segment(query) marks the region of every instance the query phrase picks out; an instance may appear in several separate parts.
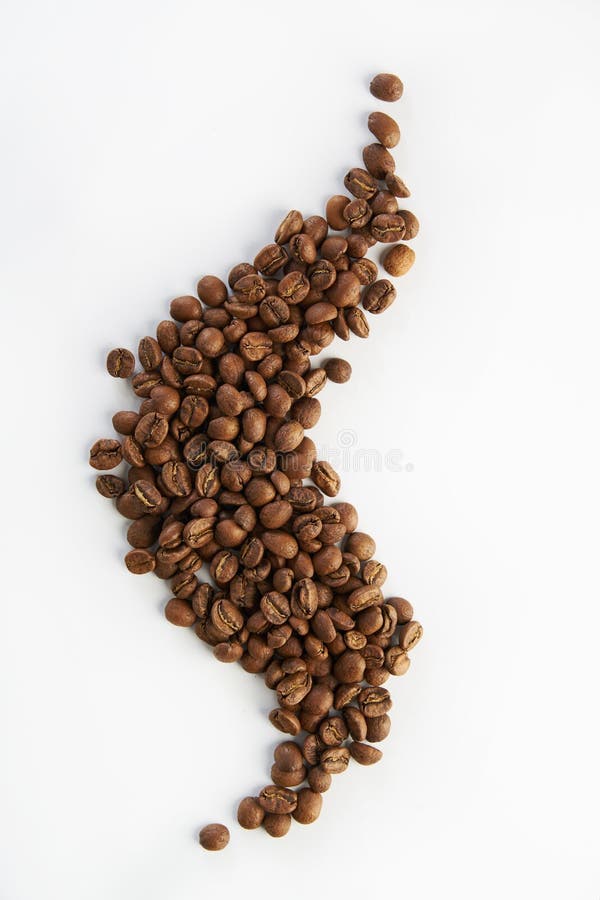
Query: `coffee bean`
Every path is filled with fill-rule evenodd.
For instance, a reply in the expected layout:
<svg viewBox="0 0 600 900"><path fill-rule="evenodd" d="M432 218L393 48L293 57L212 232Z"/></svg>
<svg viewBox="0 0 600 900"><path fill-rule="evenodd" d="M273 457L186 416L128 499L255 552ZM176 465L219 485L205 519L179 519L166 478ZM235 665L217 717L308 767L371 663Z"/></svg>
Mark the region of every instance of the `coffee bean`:
<svg viewBox="0 0 600 900"><path fill-rule="evenodd" d="M192 608L189 603L182 599L176 598L172 598L167 603L165 609L165 615L168 621L175 625L183 627L188 627L194 624L196 616Z"/></svg>
<svg viewBox="0 0 600 900"><path fill-rule="evenodd" d="M121 462L122 456L121 444L117 440L111 439L99 439L92 447L90 451L90 465L97 470L109 470L115 468Z"/></svg>
<svg viewBox="0 0 600 900"><path fill-rule="evenodd" d="M291 210L285 217L278 227L275 236L275 240L277 244L285 244L295 235L301 232L304 224L302 214L296 210Z"/></svg>
<svg viewBox="0 0 600 900"><path fill-rule="evenodd" d="M381 214L374 217L371 221L369 226L371 233L376 240L385 243L392 243L403 238L405 230L405 223L401 216L389 214Z"/></svg>
<svg viewBox="0 0 600 900"><path fill-rule="evenodd" d="M369 312L373 314L380 314L389 308L395 299L396 295L396 290L393 284L387 279L383 279L373 283L366 291L362 300L364 308Z"/></svg>
<svg viewBox="0 0 600 900"><path fill-rule="evenodd" d="M375 195L378 189L377 181L370 173L363 169L357 168L352 168L346 175L344 179L344 183L349 192L357 198L368 200Z"/></svg>
<svg viewBox="0 0 600 900"><path fill-rule="evenodd" d="M351 332L357 336L364 339L368 337L370 332L370 328L363 312L357 308L352 308L347 311L346 316L348 326Z"/></svg>
<svg viewBox="0 0 600 900"><path fill-rule="evenodd" d="M398 101L401 97L403 92L403 85L400 79L395 75L387 73L380 73L373 78L370 84L370 91L377 99L388 102Z"/></svg>
<svg viewBox="0 0 600 900"><path fill-rule="evenodd" d="M96 487L99 493L103 496L111 499L115 499L121 496L125 491L125 484L123 480L117 476L107 475L102 475L97 477L96 482Z"/></svg>
<svg viewBox="0 0 600 900"><path fill-rule="evenodd" d="M348 197L341 195L335 195L328 200L326 207L326 218L329 225L333 230L342 231L347 227L347 223L343 215L344 210L349 201Z"/></svg>
<svg viewBox="0 0 600 900"><path fill-rule="evenodd" d="M265 813L255 797L246 797L239 804L237 812L237 818L239 825L245 829L254 829L260 827L265 817Z"/></svg>
<svg viewBox="0 0 600 900"><path fill-rule="evenodd" d="M344 383L350 380L352 370L351 365L345 360L338 358L329 359L325 364L325 370L329 379L335 383Z"/></svg>
<svg viewBox="0 0 600 900"><path fill-rule="evenodd" d="M260 806L267 813L272 813L282 815L291 813L296 808L298 799L297 795L294 791L274 785L269 785L262 789L257 799Z"/></svg>
<svg viewBox="0 0 600 900"><path fill-rule="evenodd" d="M387 272L396 277L406 274L412 266L415 258L415 253L411 248L404 244L397 244L386 252L382 258L382 265Z"/></svg>
<svg viewBox="0 0 600 900"><path fill-rule="evenodd" d="M320 461L314 463L311 472L311 478L319 489L325 494L330 497L336 496L339 491L341 481L339 476L328 461Z"/></svg>
<svg viewBox="0 0 600 900"><path fill-rule="evenodd" d="M375 178L379 180L385 179L386 175L394 172L395 166L395 162L393 157L383 145L379 143L373 143L364 148L363 153L363 161L368 172Z"/></svg>
<svg viewBox="0 0 600 900"><path fill-rule="evenodd" d="M292 814L293 818L300 824L310 824L316 821L320 814L322 806L322 798L321 793L307 788L303 788L298 793L296 807Z"/></svg>
<svg viewBox="0 0 600 900"><path fill-rule="evenodd" d="M279 708L275 708L269 714L269 720L278 730L293 736L299 734L301 727L297 716L292 711Z"/></svg>
<svg viewBox="0 0 600 900"><path fill-rule="evenodd" d="M386 739L389 734L391 727L391 721L387 713L379 716L366 719L367 728L366 733L366 740L372 743L375 742L379 742Z"/></svg>
<svg viewBox="0 0 600 900"><path fill-rule="evenodd" d="M388 691L381 687L371 687L363 689L359 694L358 699L360 708L363 714L367 719L374 718L388 712L391 708L392 702Z"/></svg>
<svg viewBox="0 0 600 900"><path fill-rule="evenodd" d="M400 139L400 131L397 123L393 118L382 112L377 111L370 114L368 120L368 128L381 144L387 148L392 148L396 146Z"/></svg>
<svg viewBox="0 0 600 900"><path fill-rule="evenodd" d="M362 765L371 765L379 761L382 757L382 751L376 748L360 742L353 741L349 746L349 750L350 754L354 760Z"/></svg>
<svg viewBox="0 0 600 900"><path fill-rule="evenodd" d="M122 348L117 348L109 352L106 363L107 370L110 375L117 378L127 378L131 376L135 367L135 359L133 355L129 350Z"/></svg>
<svg viewBox="0 0 600 900"><path fill-rule="evenodd" d="M223 824L211 824L202 828L199 834L199 842L204 849L211 851L218 851L224 849L229 842L230 837L229 830Z"/></svg>
<svg viewBox="0 0 600 900"><path fill-rule="evenodd" d="M265 815L263 822L263 826L266 832L272 837L282 837L287 834L291 826L292 817L288 814L275 814L269 813Z"/></svg>
<svg viewBox="0 0 600 900"><path fill-rule="evenodd" d="M410 192L401 178L392 172L388 172L385 177L386 186L393 195L397 197L405 198L410 196Z"/></svg>
<svg viewBox="0 0 600 900"><path fill-rule="evenodd" d="M323 771L328 774L339 774L345 771L348 767L350 756L349 750L344 747L332 747L324 749L320 757L320 765Z"/></svg>
<svg viewBox="0 0 600 900"><path fill-rule="evenodd" d="M128 552L125 557L125 564L129 571L134 574L145 574L153 571L155 567L155 558L147 549L135 549Z"/></svg>

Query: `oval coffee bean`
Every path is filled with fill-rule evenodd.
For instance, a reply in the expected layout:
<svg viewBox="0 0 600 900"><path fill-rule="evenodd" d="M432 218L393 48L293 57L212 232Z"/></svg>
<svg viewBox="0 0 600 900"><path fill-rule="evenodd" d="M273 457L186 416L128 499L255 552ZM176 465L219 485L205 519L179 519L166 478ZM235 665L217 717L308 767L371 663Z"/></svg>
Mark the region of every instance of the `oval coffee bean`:
<svg viewBox="0 0 600 900"><path fill-rule="evenodd" d="M121 378L127 378L132 375L135 367L135 359L131 351L124 348L117 348L110 351L107 357L106 366L108 372L112 377Z"/></svg>
<svg viewBox="0 0 600 900"><path fill-rule="evenodd" d="M211 851L219 851L225 848L229 842L230 836L228 829L223 824L212 824L203 827L199 834L199 842L204 849Z"/></svg>
<svg viewBox="0 0 600 900"><path fill-rule="evenodd" d="M400 130L395 120L388 115L382 112L377 111L370 114L368 120L368 127L371 132L384 147L388 148L392 148L396 146L400 139Z"/></svg>
<svg viewBox="0 0 600 900"><path fill-rule="evenodd" d="M292 790L274 785L269 785L262 789L258 797L258 803L266 813L272 813L280 815L292 813L296 809L298 797L296 793Z"/></svg>
<svg viewBox="0 0 600 900"><path fill-rule="evenodd" d="M367 744L355 741L349 744L349 752L353 759L362 765L371 765L379 761L383 755L382 751Z"/></svg>
<svg viewBox="0 0 600 900"><path fill-rule="evenodd" d="M373 78L370 84L370 91L377 99L388 102L393 102L399 100L403 93L403 85L400 79L396 75L387 73L380 73Z"/></svg>

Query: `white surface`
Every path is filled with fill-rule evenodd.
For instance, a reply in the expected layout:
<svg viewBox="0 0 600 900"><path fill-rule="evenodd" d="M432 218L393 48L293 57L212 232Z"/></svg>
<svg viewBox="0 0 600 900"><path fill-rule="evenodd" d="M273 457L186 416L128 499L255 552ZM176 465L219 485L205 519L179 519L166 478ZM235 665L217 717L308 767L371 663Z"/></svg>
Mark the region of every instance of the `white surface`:
<svg viewBox="0 0 600 900"><path fill-rule="evenodd" d="M3 136L0 148L4 403L2 454L4 516L2 621L0 627L0 900L188 900L202 896L262 895L267 876L284 885L286 899L324 893L378 889L415 900L594 899L599 897L598 575L599 441L598 275L598 4L593 2L326 3L54 2L4 2L0 46ZM366 89L370 75L380 70L400 73L406 96L393 108L404 135L395 155L422 224L415 265L391 311L372 321L372 339L334 348L355 367L351 385L327 387L318 443L334 447L342 429L364 449L401 449L410 471L344 471L343 496L355 502L390 571L389 592L410 597L427 633L407 677L393 682L393 729L379 767L354 770L336 780L318 823L275 843L263 833L244 833L233 823L237 799L265 784L276 734L265 719L270 692L240 669L219 666L192 634L170 627L161 616L167 588L156 579L131 577L123 568L124 524L94 489L86 451L96 436L111 435L110 414L130 404L127 388L104 374L104 353L114 345L132 346L166 314L169 297L191 290L202 272L225 274L233 263L253 256L288 208L318 213L370 137L364 120L375 104ZM196 846L197 828L210 820L233 826L227 853L211 856ZM335 860L347 865L340 882Z"/></svg>

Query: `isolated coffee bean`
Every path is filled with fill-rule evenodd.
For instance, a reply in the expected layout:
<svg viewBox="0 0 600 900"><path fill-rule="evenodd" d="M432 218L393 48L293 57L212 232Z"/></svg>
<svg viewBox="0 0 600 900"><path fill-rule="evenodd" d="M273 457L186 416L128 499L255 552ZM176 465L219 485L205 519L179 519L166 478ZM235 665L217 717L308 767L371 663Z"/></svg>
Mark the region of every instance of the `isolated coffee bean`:
<svg viewBox="0 0 600 900"><path fill-rule="evenodd" d="M145 574L153 571L155 567L155 558L147 549L135 549L128 552L125 557L125 564L129 571L134 574Z"/></svg>
<svg viewBox="0 0 600 900"><path fill-rule="evenodd" d="M194 624L196 616L190 604L184 600L177 598L173 598L166 603L165 611L165 615L168 621L175 625L183 627L188 627Z"/></svg>
<svg viewBox="0 0 600 900"><path fill-rule="evenodd" d="M228 829L224 825L218 824L213 824L203 827L199 834L199 842L204 849L211 851L218 851L224 849L229 842L230 837Z"/></svg>
<svg viewBox="0 0 600 900"><path fill-rule="evenodd" d="M380 73L373 78L370 84L370 91L377 99L388 102L398 101L401 97L403 92L403 85L400 79L396 75L387 73Z"/></svg>
<svg viewBox="0 0 600 900"><path fill-rule="evenodd" d="M413 265L415 257L415 252L411 248L404 244L397 244L386 252L382 258L382 265L387 272L396 277L406 274Z"/></svg>
<svg viewBox="0 0 600 900"><path fill-rule="evenodd" d="M345 383L350 379L352 371L351 365L346 361L339 358L334 358L329 360L325 364L325 370L329 379L335 383Z"/></svg>

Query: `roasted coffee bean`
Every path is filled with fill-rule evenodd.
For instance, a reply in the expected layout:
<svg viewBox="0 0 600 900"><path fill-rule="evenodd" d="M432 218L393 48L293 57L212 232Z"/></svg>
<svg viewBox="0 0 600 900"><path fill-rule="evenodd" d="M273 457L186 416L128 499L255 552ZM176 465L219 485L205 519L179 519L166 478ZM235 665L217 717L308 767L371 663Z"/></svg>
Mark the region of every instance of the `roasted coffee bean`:
<svg viewBox="0 0 600 900"><path fill-rule="evenodd" d="M269 714L269 721L280 731L295 736L301 731L301 726L297 716L290 710L279 708L274 708Z"/></svg>
<svg viewBox="0 0 600 900"><path fill-rule="evenodd" d="M370 91L377 99L388 102L398 101L401 97L403 92L403 85L400 79L395 75L387 73L380 73L373 78L370 84Z"/></svg>
<svg viewBox="0 0 600 900"><path fill-rule="evenodd" d="M337 308L343 308L356 306L360 299L360 283L355 274L349 271L343 271L338 273L335 283L327 290L326 295L329 301Z"/></svg>
<svg viewBox="0 0 600 900"><path fill-rule="evenodd" d="M366 719L367 728L366 733L366 740L370 742L370 743L379 742L386 739L389 734L391 727L391 720L387 713L379 716Z"/></svg>
<svg viewBox="0 0 600 900"><path fill-rule="evenodd" d="M330 497L336 496L339 491L341 481L339 476L328 461L318 461L313 464L311 472L311 478L319 489L325 494Z"/></svg>
<svg viewBox="0 0 600 900"><path fill-rule="evenodd" d="M267 813L272 813L282 815L292 813L296 808L298 799L297 795L294 791L274 785L269 785L262 789L257 799L260 806Z"/></svg>
<svg viewBox="0 0 600 900"><path fill-rule="evenodd" d="M365 167L372 176L379 180L383 180L388 173L393 173L395 168L395 162L393 157L385 147L379 143L373 143L364 148L363 153L363 159Z"/></svg>
<svg viewBox="0 0 600 900"><path fill-rule="evenodd" d="M111 439L99 439L92 447L90 451L90 465L97 470L109 470L115 468L121 462L122 456L121 444L117 440Z"/></svg>
<svg viewBox="0 0 600 900"><path fill-rule="evenodd" d="M285 836L288 832L291 826L292 818L290 814L281 814L267 813L265 816L262 824L266 832L272 837L276 838Z"/></svg>
<svg viewBox="0 0 600 900"><path fill-rule="evenodd" d="M355 199L346 205L343 211L343 216L349 227L358 228L366 226L372 217L372 212L371 208L365 199Z"/></svg>
<svg viewBox="0 0 600 900"><path fill-rule="evenodd" d="M103 496L111 499L115 499L119 497L124 493L126 488L123 480L117 476L107 475L102 475L97 477L96 482L96 487L99 493Z"/></svg>
<svg viewBox="0 0 600 900"><path fill-rule="evenodd" d="M366 310L373 314L379 314L389 308L395 299L396 295L396 290L392 283L386 279L382 279L371 284L363 296L363 305Z"/></svg>
<svg viewBox="0 0 600 900"><path fill-rule="evenodd" d="M405 651L412 650L421 639L423 632L421 624L415 621L412 621L400 626L398 630L398 636L399 646Z"/></svg>
<svg viewBox="0 0 600 900"><path fill-rule="evenodd" d="M400 130L395 120L388 115L382 112L377 111L370 114L368 120L368 127L371 132L384 147L388 148L392 148L396 146L400 139Z"/></svg>
<svg viewBox="0 0 600 900"><path fill-rule="evenodd" d="M346 313L346 320L349 328L352 333L361 338L368 338L370 331L369 325L363 312L357 308L351 308Z"/></svg>
<svg viewBox="0 0 600 900"><path fill-rule="evenodd" d="M335 383L345 383L350 379L352 371L351 365L345 360L338 358L329 359L325 364L325 370L328 378Z"/></svg>
<svg viewBox="0 0 600 900"><path fill-rule="evenodd" d="M344 747L328 747L320 754L320 765L323 771L328 774L339 774L345 771L348 766L350 758L350 754L348 749Z"/></svg>
<svg viewBox="0 0 600 900"><path fill-rule="evenodd" d="M375 195L378 189L377 181L370 173L363 169L357 168L352 168L346 175L344 179L344 183L349 192L359 199L363 199L368 200Z"/></svg>
<svg viewBox="0 0 600 900"><path fill-rule="evenodd" d="M404 221L400 215L385 214L381 214L375 216L371 221L369 226L371 233L376 240L385 243L392 243L402 239L405 231L405 225Z"/></svg>
<svg viewBox="0 0 600 900"><path fill-rule="evenodd" d="M365 743L353 741L348 747L350 754L355 761L362 765L371 765L379 761L382 757L382 751Z"/></svg>
<svg viewBox="0 0 600 900"><path fill-rule="evenodd" d="M228 829L223 824L212 824L203 827L199 834L199 842L204 849L211 851L219 851L225 848L229 842L230 836Z"/></svg>
<svg viewBox="0 0 600 900"><path fill-rule="evenodd" d="M187 627L193 625L196 620L196 615L189 603L182 599L177 598L173 598L166 603L165 611L165 615L168 621L176 626Z"/></svg>
<svg viewBox="0 0 600 900"><path fill-rule="evenodd" d="M134 574L145 574L153 571L155 567L155 558L147 549L135 549L128 552L125 557L125 563L128 570Z"/></svg>
<svg viewBox="0 0 600 900"><path fill-rule="evenodd" d="M329 199L326 205L326 218L329 225L333 230L342 231L347 227L347 223L343 215L343 211L348 203L350 199L343 195L335 195Z"/></svg>
<svg viewBox="0 0 600 900"><path fill-rule="evenodd" d="M248 829L254 829L259 827L263 822L265 815L264 810L258 802L257 798L253 797L246 797L239 804L237 812L237 820L241 827Z"/></svg>
<svg viewBox="0 0 600 900"><path fill-rule="evenodd" d="M382 265L387 272L396 277L406 274L412 266L415 258L415 254L411 247L404 244L397 244L386 252L382 259Z"/></svg>
<svg viewBox="0 0 600 900"><path fill-rule="evenodd" d="M362 286L367 286L372 284L376 281L378 272L377 265L370 259L363 258L352 262L350 270L357 278Z"/></svg>
<svg viewBox="0 0 600 900"><path fill-rule="evenodd" d="M112 376L118 378L127 378L132 375L135 367L135 359L133 355L129 350L122 348L117 348L110 351L107 357L106 365L108 373Z"/></svg>
<svg viewBox="0 0 600 900"><path fill-rule="evenodd" d="M255 267L261 274L269 276L273 275L286 264L288 257L287 253L278 243L266 245L256 256L254 262Z"/></svg>
<svg viewBox="0 0 600 900"><path fill-rule="evenodd" d="M362 690L358 695L359 706L363 714L367 719L374 718L388 712L391 708L392 702L388 691L381 687L370 687Z"/></svg>
<svg viewBox="0 0 600 900"><path fill-rule="evenodd" d="M292 817L300 824L310 824L316 821L320 814L322 806L322 798L321 793L307 788L302 788L297 795L297 804L295 809L292 813Z"/></svg>

